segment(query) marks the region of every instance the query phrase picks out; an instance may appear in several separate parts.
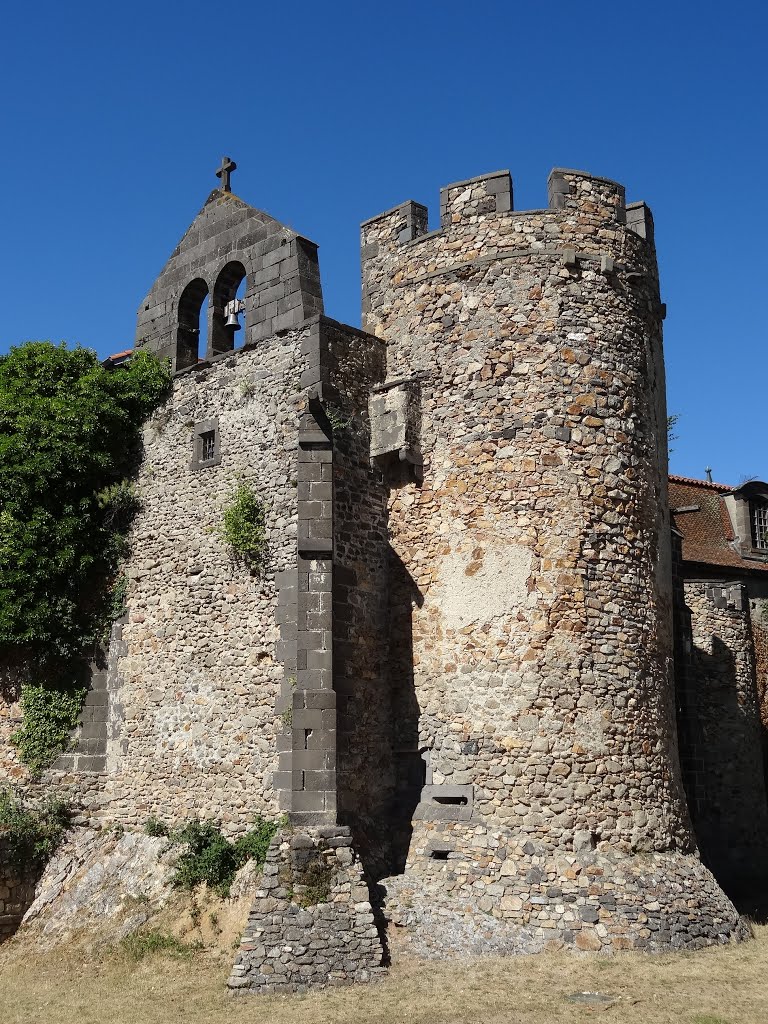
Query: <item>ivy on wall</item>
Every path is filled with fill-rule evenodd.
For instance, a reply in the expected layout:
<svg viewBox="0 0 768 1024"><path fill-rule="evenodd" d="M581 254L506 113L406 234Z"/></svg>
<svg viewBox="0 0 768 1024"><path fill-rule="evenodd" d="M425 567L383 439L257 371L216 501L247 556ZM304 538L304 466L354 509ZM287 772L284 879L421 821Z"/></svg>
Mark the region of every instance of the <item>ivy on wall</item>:
<svg viewBox="0 0 768 1024"><path fill-rule="evenodd" d="M77 724L82 703L86 692L85 688L75 686L55 688L40 685L26 684L21 687L22 726L11 735L11 741L18 749L20 758L28 767L33 778L38 779L43 772L69 744L69 735Z"/></svg>
<svg viewBox="0 0 768 1024"><path fill-rule="evenodd" d="M0 658L22 658L34 675L21 697L26 720L15 738L22 756L40 770L47 741L69 721L83 664L103 633L115 605L112 593L126 548L126 534L138 502L129 480L140 462L142 421L168 396L171 380L169 369L153 355L141 351L114 372L104 368L93 351L45 342L28 342L0 357ZM47 703L51 714L46 721L42 710Z"/></svg>

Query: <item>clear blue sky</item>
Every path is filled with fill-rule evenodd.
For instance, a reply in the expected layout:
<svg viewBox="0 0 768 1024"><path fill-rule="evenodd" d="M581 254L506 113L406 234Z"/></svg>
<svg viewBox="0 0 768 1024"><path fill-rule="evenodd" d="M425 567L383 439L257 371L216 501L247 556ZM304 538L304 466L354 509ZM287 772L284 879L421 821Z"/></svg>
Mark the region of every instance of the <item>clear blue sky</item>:
<svg viewBox="0 0 768 1024"><path fill-rule="evenodd" d="M575 167L625 182L628 199L648 201L655 214L663 296L669 307L665 334L669 409L680 414L672 471L700 477L709 463L716 479L732 483L747 475L768 476L765 403L768 270L766 7L762 2L577 4L572 2L363 2L213 3L173 0L9 5L0 32L0 128L3 145L0 351L31 337L82 343L104 355L132 345L135 309L216 181L213 172L224 152L238 161L233 191L319 243L327 314L359 325L359 221L410 197L426 203L436 221L440 185L506 166L512 171L518 210L546 205L546 175L553 166Z"/></svg>

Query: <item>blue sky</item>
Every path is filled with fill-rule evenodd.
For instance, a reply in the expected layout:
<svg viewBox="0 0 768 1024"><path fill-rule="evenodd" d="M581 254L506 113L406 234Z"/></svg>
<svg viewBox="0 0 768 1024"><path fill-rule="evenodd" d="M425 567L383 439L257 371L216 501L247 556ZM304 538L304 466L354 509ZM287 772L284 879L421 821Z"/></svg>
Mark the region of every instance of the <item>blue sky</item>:
<svg viewBox="0 0 768 1024"><path fill-rule="evenodd" d="M669 408L680 415L671 470L701 478L708 463L717 481L736 482L746 476L768 477L765 422L768 249L766 6L759 2L580 4L569 2L442 2L235 4L132 0L132 4L15 4L5 13L0 38L0 134L3 144L0 351L31 337L82 343L104 354L131 346L137 305L216 181L213 172L225 152L238 162L233 191L319 243L327 314L359 325L359 221L410 197L426 203L436 222L440 185L507 166L512 172L517 210L545 206L547 173L554 166L575 167L624 182L629 200L644 199L654 211L664 301Z"/></svg>

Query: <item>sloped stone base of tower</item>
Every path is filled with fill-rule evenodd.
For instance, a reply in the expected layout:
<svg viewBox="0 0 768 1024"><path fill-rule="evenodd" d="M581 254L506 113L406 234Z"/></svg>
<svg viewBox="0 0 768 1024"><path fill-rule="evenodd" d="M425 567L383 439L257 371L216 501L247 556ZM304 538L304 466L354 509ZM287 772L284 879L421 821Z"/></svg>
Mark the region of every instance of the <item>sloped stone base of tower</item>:
<svg viewBox="0 0 768 1024"><path fill-rule="evenodd" d="M631 949L653 952L697 948L749 938L750 929L697 855L673 853L647 853L628 855L591 850L578 853L545 849L543 844L496 829L445 824L416 831L405 874L382 880L381 887L384 914L417 956L442 957L448 952L475 955L528 953L564 948L605 953Z"/></svg>
<svg viewBox="0 0 768 1024"><path fill-rule="evenodd" d="M234 993L302 992L308 988L370 981L384 973L382 947L360 861L354 851L349 829L337 826L284 830L273 839L264 868L262 886L257 892L228 985Z"/></svg>

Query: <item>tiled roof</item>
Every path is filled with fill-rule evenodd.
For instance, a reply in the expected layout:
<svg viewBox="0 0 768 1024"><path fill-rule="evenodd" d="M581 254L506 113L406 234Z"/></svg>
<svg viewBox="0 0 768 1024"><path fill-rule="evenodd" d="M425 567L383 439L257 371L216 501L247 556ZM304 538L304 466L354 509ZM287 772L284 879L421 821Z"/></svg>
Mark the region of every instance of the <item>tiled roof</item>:
<svg viewBox="0 0 768 1024"><path fill-rule="evenodd" d="M694 485L698 487L716 490L726 492L731 492L735 490L732 486L708 481L703 481L695 478L691 478L669 474L669 480L670 482Z"/></svg>
<svg viewBox="0 0 768 1024"><path fill-rule="evenodd" d="M729 515L723 498L737 489L730 486L670 475L669 480L669 496L673 524L682 535L682 552L684 562L720 567L737 568L747 572L768 573L768 563L763 563L755 559L745 559L731 546L734 536Z"/></svg>

